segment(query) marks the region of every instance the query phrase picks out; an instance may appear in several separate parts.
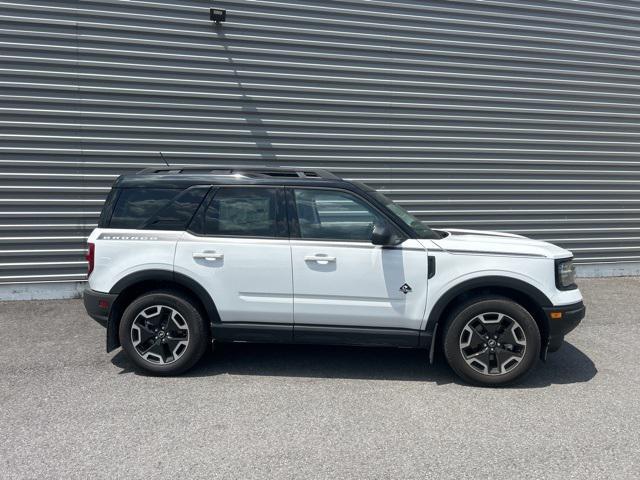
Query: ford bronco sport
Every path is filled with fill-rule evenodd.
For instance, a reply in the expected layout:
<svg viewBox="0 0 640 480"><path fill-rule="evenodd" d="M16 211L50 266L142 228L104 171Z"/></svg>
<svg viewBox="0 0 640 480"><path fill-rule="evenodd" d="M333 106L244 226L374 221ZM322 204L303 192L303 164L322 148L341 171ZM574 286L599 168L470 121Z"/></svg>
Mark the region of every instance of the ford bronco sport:
<svg viewBox="0 0 640 480"><path fill-rule="evenodd" d="M188 370L200 359L211 342L285 342L410 347L423 349L432 363L435 351L442 351L452 369L467 382L495 387L519 381L541 358L560 347L566 333L575 328L586 312L576 284L571 252L554 245L507 233L453 229L433 230L381 194L363 184L347 181L322 170L165 168L118 177L106 201L97 227L88 238L89 280L83 299L88 314L107 325L107 352L121 346L136 366L157 375L174 375Z"/></svg>

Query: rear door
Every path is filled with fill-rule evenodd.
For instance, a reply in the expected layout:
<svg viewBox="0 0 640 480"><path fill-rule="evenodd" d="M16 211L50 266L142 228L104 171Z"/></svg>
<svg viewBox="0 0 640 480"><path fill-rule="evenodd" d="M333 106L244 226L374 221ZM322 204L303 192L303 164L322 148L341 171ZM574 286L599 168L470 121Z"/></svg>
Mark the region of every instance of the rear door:
<svg viewBox="0 0 640 480"><path fill-rule="evenodd" d="M427 251L418 241L409 238L396 247L384 247L373 245L370 240L374 225L380 222L389 223L383 214L361 197L351 192L332 189L287 187L290 207L294 217L291 240L294 298L294 337L299 340L314 332L333 327L339 328L352 327L351 331L358 335L356 329L412 330L410 343L416 342L426 303L427 285Z"/></svg>
<svg viewBox="0 0 640 480"><path fill-rule="evenodd" d="M291 261L283 187L263 186L221 186L213 190L191 223L190 231L185 233L178 242L175 258L175 271L187 275L197 281L208 291L216 305L222 324L247 330L256 325L264 327L270 325L291 327L293 320ZM235 338L242 336L233 331Z"/></svg>

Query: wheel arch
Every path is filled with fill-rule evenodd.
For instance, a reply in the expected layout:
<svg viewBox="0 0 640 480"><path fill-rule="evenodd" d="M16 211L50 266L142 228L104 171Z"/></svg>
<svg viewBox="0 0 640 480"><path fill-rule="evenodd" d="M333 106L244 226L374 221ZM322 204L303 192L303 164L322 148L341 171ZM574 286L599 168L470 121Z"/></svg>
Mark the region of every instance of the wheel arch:
<svg viewBox="0 0 640 480"><path fill-rule="evenodd" d="M143 293L155 290L167 290L179 292L191 299L196 306L210 323L220 322L220 318L215 304L212 298L205 288L197 281L183 274L166 270L145 270L130 274L118 281L108 293L117 295L112 307L107 324L107 352L111 351L120 346L118 331L120 320L125 309L132 301Z"/></svg>
<svg viewBox="0 0 640 480"><path fill-rule="evenodd" d="M462 302L477 296L492 294L505 297L512 300L521 305L531 314L539 328L542 342L541 356L544 356L549 336L549 324L543 308L552 306L551 300L540 290L534 286L521 280L510 277L494 276L486 276L465 281L453 287L440 297L431 310L426 325L426 335L431 338L430 353L430 360L433 364L435 351L441 340L443 325L454 308Z"/></svg>

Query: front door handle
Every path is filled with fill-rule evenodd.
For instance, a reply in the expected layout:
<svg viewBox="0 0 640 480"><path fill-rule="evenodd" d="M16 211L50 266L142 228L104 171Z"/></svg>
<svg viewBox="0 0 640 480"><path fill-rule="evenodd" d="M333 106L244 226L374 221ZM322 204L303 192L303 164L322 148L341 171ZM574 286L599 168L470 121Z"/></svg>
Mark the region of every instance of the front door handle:
<svg viewBox="0 0 640 480"><path fill-rule="evenodd" d="M318 254L314 255L308 255L304 257L304 260L307 261L326 262L326 263L330 262L334 262L336 261L336 257L321 254Z"/></svg>
<svg viewBox="0 0 640 480"><path fill-rule="evenodd" d="M218 260L223 258L225 256L221 253L217 253L214 251L207 251L203 252L197 252L192 255L194 259L202 259L210 261Z"/></svg>

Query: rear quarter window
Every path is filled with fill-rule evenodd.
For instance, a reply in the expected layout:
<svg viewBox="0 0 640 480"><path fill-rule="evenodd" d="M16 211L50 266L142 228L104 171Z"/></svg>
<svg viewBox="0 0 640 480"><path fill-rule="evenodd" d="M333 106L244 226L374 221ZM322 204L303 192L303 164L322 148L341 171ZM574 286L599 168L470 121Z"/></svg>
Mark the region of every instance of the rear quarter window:
<svg viewBox="0 0 640 480"><path fill-rule="evenodd" d="M109 193L103 205L101 213L99 218L98 225L99 228L107 228L109 225L110 219L112 215L115 202L119 194L119 190L115 188L112 188Z"/></svg>
<svg viewBox="0 0 640 480"><path fill-rule="evenodd" d="M184 230L210 188L209 186L197 186L186 189L157 189L141 188L121 189L117 198L109 224L109 228L135 229L172 230Z"/></svg>

